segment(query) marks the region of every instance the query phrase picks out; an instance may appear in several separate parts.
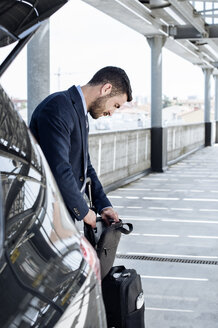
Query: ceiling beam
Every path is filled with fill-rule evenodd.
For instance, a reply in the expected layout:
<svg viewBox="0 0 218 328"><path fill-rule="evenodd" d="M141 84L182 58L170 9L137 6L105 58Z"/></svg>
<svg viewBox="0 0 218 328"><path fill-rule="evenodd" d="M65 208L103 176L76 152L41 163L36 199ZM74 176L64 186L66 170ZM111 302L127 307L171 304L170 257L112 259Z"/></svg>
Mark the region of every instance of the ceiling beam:
<svg viewBox="0 0 218 328"><path fill-rule="evenodd" d="M208 27L203 18L194 8L191 4L185 0L181 1L177 0L169 0L165 4L170 4L170 8L184 21L184 25L179 25L176 19L170 16L162 6L154 7L149 8L149 3L142 3L138 0L82 0L85 2L112 17L148 38L152 37L156 35L160 35L167 37L165 47L181 57L193 63L202 67L214 67L210 64L213 60L217 61L209 52L202 55L200 47L194 44L196 42L190 42L190 40L198 40L203 44L205 40L209 40L209 34L216 36L218 32L216 26L212 26L208 31ZM214 44L215 50L217 47L215 41L211 40ZM160 0L162 5L162 0Z"/></svg>
<svg viewBox="0 0 218 328"><path fill-rule="evenodd" d="M208 2L213 3L217 3L218 5L218 0L195 0L191 2L206 2L204 3Z"/></svg>
<svg viewBox="0 0 218 328"><path fill-rule="evenodd" d="M172 0L168 0L172 7L176 9L182 17L184 17L189 23L190 24L205 37L207 37L208 34L205 28L205 22L202 16L198 14L190 3L185 1Z"/></svg>
<svg viewBox="0 0 218 328"><path fill-rule="evenodd" d="M186 26L188 25L182 26L184 25L178 25L176 26L169 26L167 29L165 26L165 30L166 32L168 31L169 36L175 37L173 38L176 39L183 39L196 40L203 39L206 37L200 33L197 29L190 25ZM212 24L208 26L207 27L207 34L208 32L207 38L218 38L218 24Z"/></svg>

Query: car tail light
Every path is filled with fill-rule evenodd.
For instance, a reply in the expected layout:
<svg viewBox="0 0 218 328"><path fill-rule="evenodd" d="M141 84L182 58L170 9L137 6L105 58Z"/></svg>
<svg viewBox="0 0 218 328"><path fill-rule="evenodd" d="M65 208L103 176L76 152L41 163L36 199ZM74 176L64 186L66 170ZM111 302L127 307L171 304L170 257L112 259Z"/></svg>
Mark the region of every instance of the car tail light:
<svg viewBox="0 0 218 328"><path fill-rule="evenodd" d="M95 274L101 284L100 266L99 260L97 256L97 254L94 249L85 237L81 237L81 241L80 246L82 253L85 259L88 263L95 273Z"/></svg>

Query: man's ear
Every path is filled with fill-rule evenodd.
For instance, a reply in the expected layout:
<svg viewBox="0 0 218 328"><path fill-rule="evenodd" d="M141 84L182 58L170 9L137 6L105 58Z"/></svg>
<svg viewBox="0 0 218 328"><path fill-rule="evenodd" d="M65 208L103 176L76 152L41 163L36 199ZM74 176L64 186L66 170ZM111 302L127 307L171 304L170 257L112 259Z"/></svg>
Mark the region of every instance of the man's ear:
<svg viewBox="0 0 218 328"><path fill-rule="evenodd" d="M104 83L106 84L102 85L100 92L101 92L101 96L106 96L110 94L112 90L112 84L110 83Z"/></svg>

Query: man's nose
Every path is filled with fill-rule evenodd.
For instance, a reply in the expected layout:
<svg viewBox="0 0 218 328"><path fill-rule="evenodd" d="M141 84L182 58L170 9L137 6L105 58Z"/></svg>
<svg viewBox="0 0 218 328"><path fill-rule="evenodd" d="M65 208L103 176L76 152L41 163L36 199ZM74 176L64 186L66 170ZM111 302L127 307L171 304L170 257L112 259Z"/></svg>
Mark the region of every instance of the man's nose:
<svg viewBox="0 0 218 328"><path fill-rule="evenodd" d="M115 109L110 109L109 111L109 115L112 116L115 111Z"/></svg>

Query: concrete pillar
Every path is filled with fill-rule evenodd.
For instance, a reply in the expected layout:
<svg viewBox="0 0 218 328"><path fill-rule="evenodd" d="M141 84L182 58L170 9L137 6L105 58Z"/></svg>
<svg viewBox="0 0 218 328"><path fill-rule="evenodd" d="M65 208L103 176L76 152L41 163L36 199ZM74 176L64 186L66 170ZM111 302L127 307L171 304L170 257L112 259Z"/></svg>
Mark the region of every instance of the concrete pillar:
<svg viewBox="0 0 218 328"><path fill-rule="evenodd" d="M203 70L205 79L205 83L204 88L205 86L204 93L204 112L205 132L205 146L211 146L212 144L212 123L210 118L211 112L211 104L210 100L211 96L211 83L210 85L211 79L212 69L210 68L204 68Z"/></svg>
<svg viewBox="0 0 218 328"><path fill-rule="evenodd" d="M167 129L162 127L162 48L164 44L166 39L161 36L155 36L147 39L151 49L151 164L152 170L158 172L162 172L166 169L167 165Z"/></svg>
<svg viewBox="0 0 218 328"><path fill-rule="evenodd" d="M50 64L49 27L49 22L47 19L42 25L29 43L27 47L27 92L28 124L29 124L32 113L36 107L45 97L49 95L50 91Z"/></svg>
<svg viewBox="0 0 218 328"><path fill-rule="evenodd" d="M215 114L214 120L215 118L215 125L216 131L215 138L215 142L218 143L218 75L214 75L215 83L215 106L214 110Z"/></svg>

